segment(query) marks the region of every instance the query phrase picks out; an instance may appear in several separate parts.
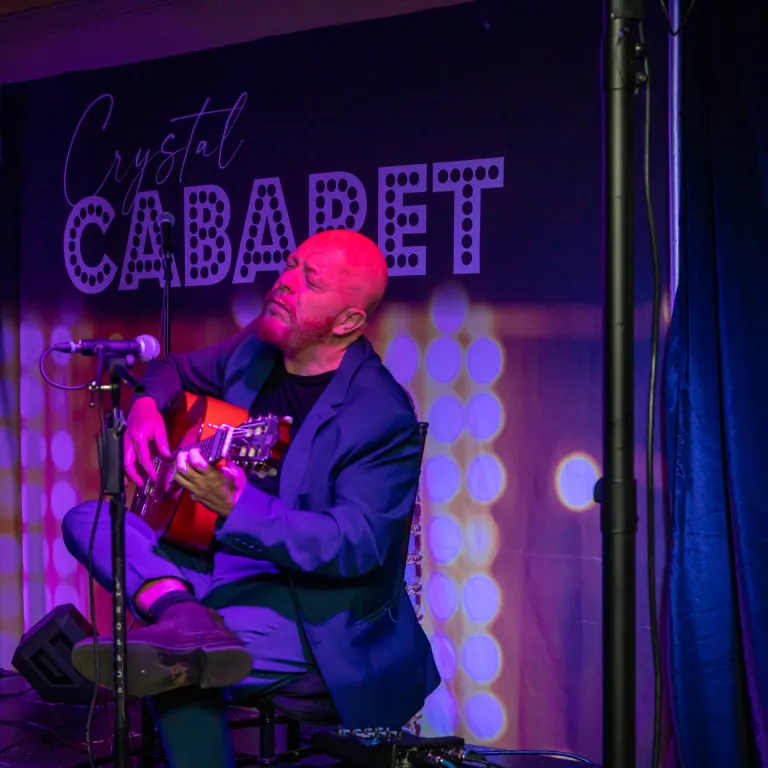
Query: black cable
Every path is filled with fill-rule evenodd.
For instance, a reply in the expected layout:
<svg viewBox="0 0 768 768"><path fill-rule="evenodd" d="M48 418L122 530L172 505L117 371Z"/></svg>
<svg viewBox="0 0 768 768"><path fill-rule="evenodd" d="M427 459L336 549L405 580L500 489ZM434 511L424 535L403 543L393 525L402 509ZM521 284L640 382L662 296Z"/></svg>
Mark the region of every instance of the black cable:
<svg viewBox="0 0 768 768"><path fill-rule="evenodd" d="M35 728L43 732L49 736L61 746L71 749L75 751L82 752L77 746L70 744L65 741L51 728L31 721L11 720L0 720L0 726L4 726L21 728L25 726ZM4 754L14 747L31 739L25 738L0 748L0 755Z"/></svg>
<svg viewBox="0 0 768 768"><path fill-rule="evenodd" d="M653 291L651 353L647 418L646 471L647 531L647 571L651 641L654 675L654 700L652 768L657 768L660 756L661 703L662 678L657 606L655 541L655 507L654 452L657 363L659 351L659 323L661 296L660 260L652 200L650 176L651 130L651 87L647 52L643 59L645 80L644 155L644 194L651 246L653 274ZM644 26L641 22L638 26L640 44L645 48ZM689 7L687 18L696 0Z"/></svg>
<svg viewBox="0 0 768 768"><path fill-rule="evenodd" d="M680 34L691 18L691 14L696 4L697 0L691 0L683 16L676 29L673 26L665 0L660 0L661 5L663 10L669 31L672 36L677 36Z"/></svg>
<svg viewBox="0 0 768 768"><path fill-rule="evenodd" d="M480 763L491 768L497 765L488 760L487 757L504 756L527 756L550 757L572 761L594 767L594 763L587 759L574 753L552 750L518 750L494 749L485 751L471 750L466 753L464 761L466 763L471 762Z"/></svg>
<svg viewBox="0 0 768 768"><path fill-rule="evenodd" d="M43 352L39 362L39 367L41 375L48 384L58 389L66 391L75 391L85 389L89 387L91 382L90 381L83 384L75 385L66 385L53 381L46 373L44 369L44 362L48 355L55 351L53 347L50 347Z"/></svg>

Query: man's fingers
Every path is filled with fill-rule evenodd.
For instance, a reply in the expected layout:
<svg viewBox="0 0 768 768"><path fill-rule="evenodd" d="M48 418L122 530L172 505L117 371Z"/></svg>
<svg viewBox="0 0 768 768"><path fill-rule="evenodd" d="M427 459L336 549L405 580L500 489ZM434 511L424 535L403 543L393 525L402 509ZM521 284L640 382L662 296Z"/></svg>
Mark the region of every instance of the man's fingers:
<svg viewBox="0 0 768 768"><path fill-rule="evenodd" d="M184 451L179 451L176 455L176 474L186 474L188 470L188 452Z"/></svg>
<svg viewBox="0 0 768 768"><path fill-rule="evenodd" d="M124 459L125 469L125 473L127 477L139 487L143 486L143 480L137 471L135 466L136 460L135 452L131 443L126 441Z"/></svg>
<svg viewBox="0 0 768 768"><path fill-rule="evenodd" d="M139 462L153 481L157 481L157 476L155 470L149 448L149 442L147 438L141 437L134 440L134 447Z"/></svg>
<svg viewBox="0 0 768 768"><path fill-rule="evenodd" d="M171 455L168 440L167 432L164 424L162 422L155 428L154 435L154 442L160 454L168 459Z"/></svg>
<svg viewBox="0 0 768 768"><path fill-rule="evenodd" d="M197 485L190 479L188 475L184 474L177 470L173 478L176 483L183 488L189 490L193 490Z"/></svg>
<svg viewBox="0 0 768 768"><path fill-rule="evenodd" d="M197 469L204 471L208 468L208 462L204 459L202 455L198 449L191 449L189 452L188 461L191 466Z"/></svg>

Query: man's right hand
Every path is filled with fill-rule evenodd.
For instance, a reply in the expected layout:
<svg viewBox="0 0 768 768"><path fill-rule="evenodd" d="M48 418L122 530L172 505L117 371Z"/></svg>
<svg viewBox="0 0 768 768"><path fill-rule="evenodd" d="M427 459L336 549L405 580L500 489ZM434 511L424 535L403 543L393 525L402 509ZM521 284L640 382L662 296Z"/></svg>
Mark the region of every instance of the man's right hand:
<svg viewBox="0 0 768 768"><path fill-rule="evenodd" d="M124 458L126 476L139 486L143 486L144 482L138 471L141 466L153 480L158 480L153 464L149 446L153 441L160 454L166 457L170 457L167 432L164 420L157 408L155 401L150 397L141 397L135 401L131 408L126 424Z"/></svg>

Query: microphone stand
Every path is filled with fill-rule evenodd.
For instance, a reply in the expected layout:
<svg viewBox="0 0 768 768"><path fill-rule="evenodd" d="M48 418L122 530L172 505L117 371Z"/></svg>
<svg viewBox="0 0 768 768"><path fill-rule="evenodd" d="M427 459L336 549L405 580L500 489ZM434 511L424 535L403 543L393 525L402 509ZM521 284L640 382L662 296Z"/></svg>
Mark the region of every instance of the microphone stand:
<svg viewBox="0 0 768 768"><path fill-rule="evenodd" d="M165 356L171 355L171 296L172 268L174 256L171 250L164 243L162 249L164 269L163 301L161 315L161 321L163 329L163 347Z"/></svg>
<svg viewBox="0 0 768 768"><path fill-rule="evenodd" d="M633 768L636 764L636 568L637 494L634 473L634 297L633 188L634 98L637 87L645 83L645 75L635 69L635 60L645 55L634 32L643 18L643 0L604 0L605 21L603 42L604 114L605 339L604 356L603 476L595 490L595 500L601 504L601 527L603 539L603 768Z"/></svg>
<svg viewBox="0 0 768 768"><path fill-rule="evenodd" d="M133 363L133 356L121 357L99 353L97 378L89 386L91 392L109 392L111 396L111 409L98 435L98 447L102 484L102 492L109 496L109 511L111 524L112 574L113 586L113 667L114 689L114 740L113 755L115 768L130 768L130 752L127 695L125 684L127 667L125 584L126 559L125 546L125 519L127 508L125 488L124 439L126 423L120 404L121 382L125 382L139 394L143 393L143 387L128 370ZM105 366L109 374L109 384L101 384Z"/></svg>

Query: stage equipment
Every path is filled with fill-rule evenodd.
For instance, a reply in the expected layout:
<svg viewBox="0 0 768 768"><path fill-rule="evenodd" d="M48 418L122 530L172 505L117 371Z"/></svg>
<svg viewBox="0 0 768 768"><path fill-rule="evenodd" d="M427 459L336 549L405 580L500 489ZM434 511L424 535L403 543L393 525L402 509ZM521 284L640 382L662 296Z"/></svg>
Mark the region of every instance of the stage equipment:
<svg viewBox="0 0 768 768"><path fill-rule="evenodd" d="M90 703L94 690L94 684L79 673L71 664L71 652L76 643L92 636L92 626L72 604L64 604L56 607L45 616L23 635L13 655L12 664L19 673L46 702L82 705Z"/></svg>
<svg viewBox="0 0 768 768"><path fill-rule="evenodd" d="M604 131L604 252L605 266L603 466L604 476L595 488L595 500L601 504L601 527L603 538L603 763L606 768L633 768L636 764L636 562L637 498L634 470L634 291L633 202L634 178L634 99L637 88L645 83L645 75L636 65L645 54L636 31L643 18L643 0L605 0L603 45Z"/></svg>
<svg viewBox="0 0 768 768"><path fill-rule="evenodd" d="M418 768L422 766L460 765L464 756L464 740L457 737L424 738L412 735L404 730L376 729L352 731L343 729L321 732L312 735L311 742L318 752L342 761L345 765L356 766L363 768Z"/></svg>

